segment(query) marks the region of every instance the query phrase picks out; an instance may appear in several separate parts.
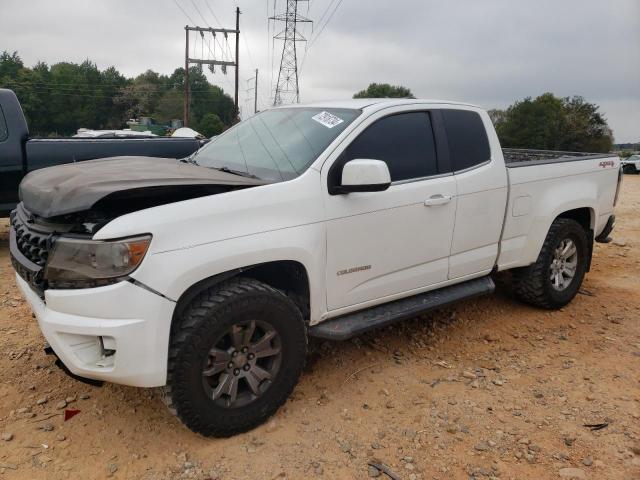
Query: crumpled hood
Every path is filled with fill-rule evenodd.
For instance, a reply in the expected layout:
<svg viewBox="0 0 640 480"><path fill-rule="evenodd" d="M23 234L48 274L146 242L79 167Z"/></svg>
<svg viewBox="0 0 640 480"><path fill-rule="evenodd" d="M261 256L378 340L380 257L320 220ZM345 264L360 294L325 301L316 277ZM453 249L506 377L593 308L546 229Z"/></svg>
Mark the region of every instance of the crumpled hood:
<svg viewBox="0 0 640 480"><path fill-rule="evenodd" d="M156 187L172 187L206 185L240 187L261 185L265 182L187 163L172 159L144 157L117 157L67 164L33 171L24 178L20 185L19 195L28 211L46 218L87 210L100 200L114 193ZM163 190L155 188L156 195Z"/></svg>

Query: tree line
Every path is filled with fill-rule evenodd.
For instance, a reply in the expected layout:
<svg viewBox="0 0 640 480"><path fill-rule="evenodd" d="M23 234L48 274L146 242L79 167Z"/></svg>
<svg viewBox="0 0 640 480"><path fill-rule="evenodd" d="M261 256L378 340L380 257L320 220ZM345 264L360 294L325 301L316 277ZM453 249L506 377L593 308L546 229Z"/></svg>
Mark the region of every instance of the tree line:
<svg viewBox="0 0 640 480"><path fill-rule="evenodd" d="M613 146L613 134L603 114L599 112L598 105L588 102L581 96L559 98L551 93L545 93L533 99L528 97L511 105L506 110L494 109L488 111L502 146L506 148L517 148L587 152L610 152ZM387 84L372 83L366 89L354 94L354 98L415 98L410 89L402 86L394 86Z"/></svg>
<svg viewBox="0 0 640 480"><path fill-rule="evenodd" d="M184 68L177 68L170 76L148 70L134 78L125 78L114 66L101 71L90 59L81 63L61 62L50 66L40 61L32 68L26 67L17 52L4 51L0 56L0 88L10 88L17 94L28 122L31 134L37 136L59 136L72 135L81 127L97 129L119 129L125 127L127 120L144 116L152 117L162 123L183 117ZM598 106L579 96L560 98L549 92L534 98L528 97L513 104L505 110L493 109L488 111L503 147L575 151L609 152L613 145L613 134ZM218 134L238 121L238 112L231 97L220 88L209 83L200 66L189 68L190 104L189 126L209 137ZM353 98L415 98L409 88L381 83L372 83L367 88L355 94Z"/></svg>
<svg viewBox="0 0 640 480"><path fill-rule="evenodd" d="M90 59L80 63L62 62L49 65L41 61L31 68L26 67L17 52L4 51L0 56L0 88L8 88L14 91L19 99L28 122L31 136L68 136L76 133L77 129L83 127L95 129L124 129L129 119L149 116L161 123L183 118L184 68L177 68L170 76L148 70L134 78L125 78L114 66L101 71ZM200 66L189 68L190 104L189 126L209 137L238 122L238 112L231 97L220 88L209 83Z"/></svg>

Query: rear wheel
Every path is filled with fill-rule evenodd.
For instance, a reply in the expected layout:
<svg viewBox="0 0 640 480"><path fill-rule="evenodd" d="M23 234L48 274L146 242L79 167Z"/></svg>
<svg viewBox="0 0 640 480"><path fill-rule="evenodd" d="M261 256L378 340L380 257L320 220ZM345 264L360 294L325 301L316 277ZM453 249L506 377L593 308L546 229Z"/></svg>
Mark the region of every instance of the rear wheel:
<svg viewBox="0 0 640 480"><path fill-rule="evenodd" d="M514 271L514 291L517 297L527 303L537 306L550 309L560 308L570 302L576 295L583 281L589 256L589 242L587 234L582 226L574 220L565 218L559 218L554 221L550 228L537 260L533 265Z"/></svg>
<svg viewBox="0 0 640 480"><path fill-rule="evenodd" d="M628 174L634 174L638 172L638 171L634 165L628 164L623 166L623 173Z"/></svg>
<svg viewBox="0 0 640 480"><path fill-rule="evenodd" d="M166 401L187 427L206 436L228 436L248 430L263 422L284 403L296 384L303 368L306 354L306 328L299 309L281 292L257 280L238 278L206 291L198 296L186 310L171 339L166 392Z"/></svg>

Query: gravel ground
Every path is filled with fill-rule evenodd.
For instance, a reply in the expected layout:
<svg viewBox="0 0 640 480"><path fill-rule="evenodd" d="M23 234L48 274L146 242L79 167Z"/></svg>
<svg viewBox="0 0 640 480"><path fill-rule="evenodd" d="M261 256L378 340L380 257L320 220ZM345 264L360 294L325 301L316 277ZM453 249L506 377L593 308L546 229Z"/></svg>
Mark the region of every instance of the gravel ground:
<svg viewBox="0 0 640 480"><path fill-rule="evenodd" d="M559 311L549 312L518 304L503 287L493 296L468 302L343 343L314 342L305 373L291 399L268 423L248 433L227 440L205 439L187 430L165 409L154 391L111 385L95 389L66 377L42 351L43 337L16 287L8 256L7 221L0 223L0 478L15 479L101 478L130 479L335 479L390 478L368 463L384 464L398 479L512 479L533 478L640 479L640 215L640 176L625 176L614 244L596 245L592 269L574 303ZM64 408L81 410L75 417L63 421Z"/></svg>

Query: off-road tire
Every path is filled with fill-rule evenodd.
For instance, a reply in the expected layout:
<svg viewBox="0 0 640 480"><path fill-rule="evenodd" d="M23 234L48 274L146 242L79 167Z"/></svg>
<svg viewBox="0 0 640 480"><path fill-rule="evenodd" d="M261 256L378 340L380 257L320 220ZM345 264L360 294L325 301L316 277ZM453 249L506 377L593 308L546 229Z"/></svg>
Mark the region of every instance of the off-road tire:
<svg viewBox="0 0 640 480"><path fill-rule="evenodd" d="M185 310L172 331L169 348L167 384L163 389L163 399L169 408L190 429L205 436L214 437L228 437L251 429L262 423L283 405L297 383L304 366L307 350L307 335L305 323L301 313L294 303L281 292L262 282L252 279L239 277L232 279L209 289L198 295ZM225 408L215 404L205 393L202 383L202 363L218 336L232 325L247 319L267 320L275 329L281 338L282 360L278 373L266 392L248 405L236 408Z"/></svg>
<svg viewBox="0 0 640 480"><path fill-rule="evenodd" d="M530 266L518 269L513 271L513 291L517 298L526 303L539 307L549 309L558 309L569 303L577 294L585 275L589 258L589 238L583 227L575 220L564 218L558 218L551 225L536 262ZM549 273L555 249L565 239L571 239L576 246L578 253L578 260L575 274L571 282L565 289L560 291L553 288Z"/></svg>

